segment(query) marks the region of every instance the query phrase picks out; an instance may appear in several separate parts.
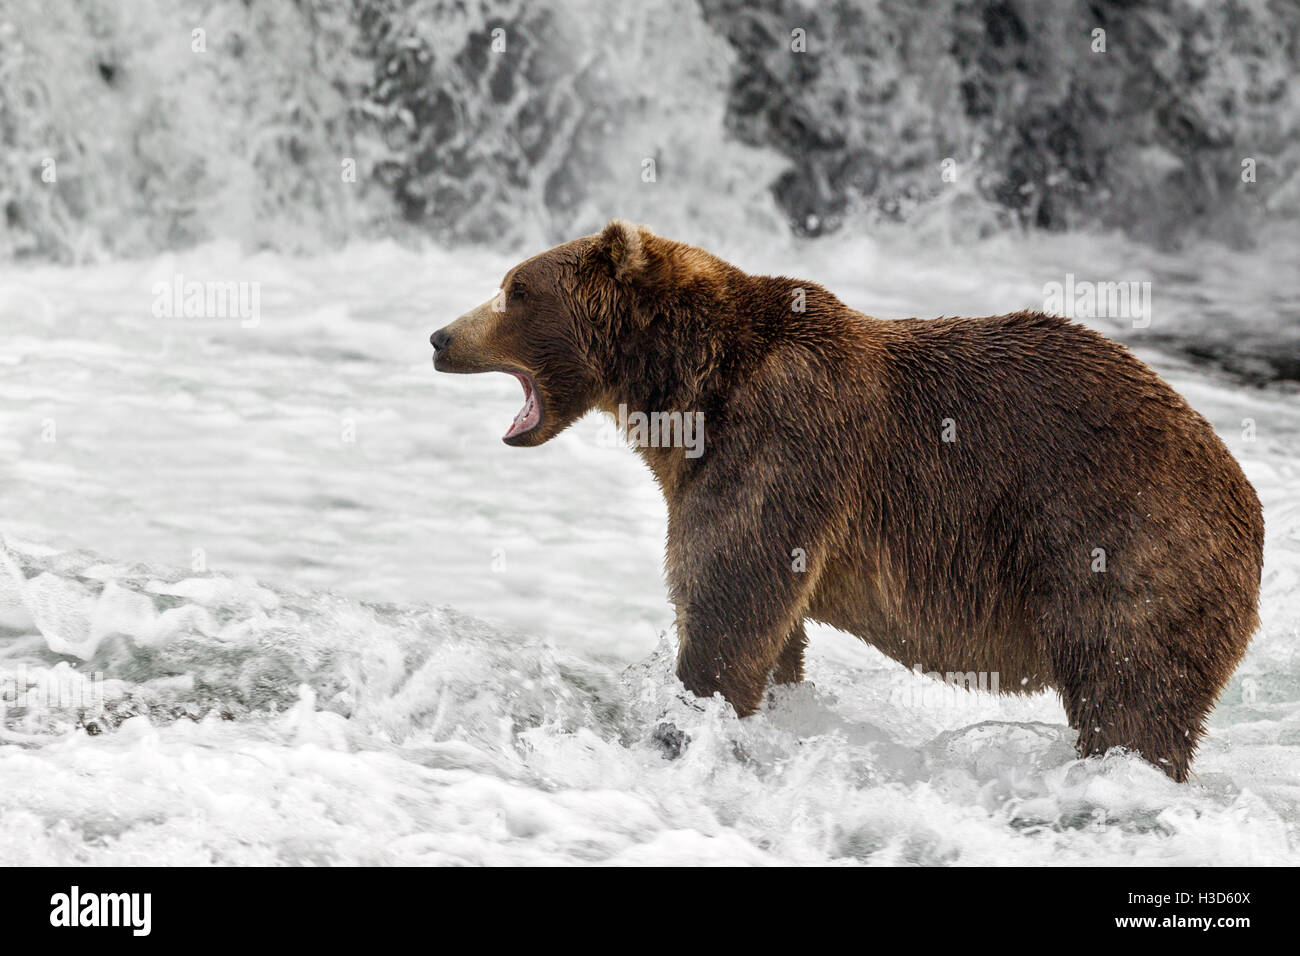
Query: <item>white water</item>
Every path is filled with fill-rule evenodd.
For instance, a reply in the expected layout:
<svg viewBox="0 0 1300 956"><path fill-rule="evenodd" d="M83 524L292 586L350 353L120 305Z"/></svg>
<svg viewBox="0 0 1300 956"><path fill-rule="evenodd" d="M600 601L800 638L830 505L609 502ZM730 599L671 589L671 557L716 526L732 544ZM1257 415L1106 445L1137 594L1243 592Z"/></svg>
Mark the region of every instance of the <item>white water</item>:
<svg viewBox="0 0 1300 956"><path fill-rule="evenodd" d="M491 294L510 261L493 254L367 246L309 261L212 247L156 260L76 269L3 267L0 292L0 681L32 688L27 707L8 707L0 740L0 863L1085 863L1300 863L1300 404L1294 390L1249 388L1161 353L1141 352L1214 423L1260 493L1268 526L1261 631L1216 711L1191 784L1182 787L1130 756L1078 762L1056 697L1011 700L944 691L841 633L817 631L809 655L810 685L777 693L763 713L742 723L716 702L693 708L678 698L662 573L663 504L632 453L603 443L594 417L539 450L510 450L499 441L523 397L511 378L434 376L427 333ZM719 250L753 271L781 271L821 281L854 306L882 316L992 313L1042 305L1042 284L1064 276L1155 278L1155 325L1186 332L1203 313L1239 316L1244 328L1294 328L1296 292L1255 256L1202 253L1204 272L1161 282L1161 261L1107 241L1074 237L900 253L866 241L789 248ZM188 278L261 282L261 322L154 318L151 286L180 272ZM664 761L648 735L665 718L692 735L682 759ZM71 692L99 672L105 707L89 734Z"/></svg>

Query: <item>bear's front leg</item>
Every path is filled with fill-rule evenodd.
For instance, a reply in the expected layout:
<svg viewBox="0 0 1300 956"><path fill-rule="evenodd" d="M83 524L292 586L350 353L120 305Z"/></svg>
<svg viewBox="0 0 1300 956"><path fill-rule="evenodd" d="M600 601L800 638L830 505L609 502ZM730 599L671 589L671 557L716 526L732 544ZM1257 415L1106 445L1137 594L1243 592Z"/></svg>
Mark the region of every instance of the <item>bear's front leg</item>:
<svg viewBox="0 0 1300 956"><path fill-rule="evenodd" d="M757 711L781 645L780 641L771 641L760 635L755 635L741 647L735 641L716 641L698 629L683 638L678 660L677 675L687 689L698 696L707 697L719 692L741 718L749 716Z"/></svg>
<svg viewBox="0 0 1300 956"><path fill-rule="evenodd" d="M771 675L771 684L776 685L800 684L804 679L804 652L808 642L803 621L799 620L785 640L783 647L779 654Z"/></svg>
<svg viewBox="0 0 1300 956"><path fill-rule="evenodd" d="M722 508L716 500L686 520L676 520L670 512L668 569L680 644L676 674L688 690L702 697L720 693L742 718L757 711L771 676L780 682L796 682L802 678L803 614L815 579L817 560L791 559L792 551L801 556L818 554L818 546L789 527L766 525L743 511L743 501Z"/></svg>

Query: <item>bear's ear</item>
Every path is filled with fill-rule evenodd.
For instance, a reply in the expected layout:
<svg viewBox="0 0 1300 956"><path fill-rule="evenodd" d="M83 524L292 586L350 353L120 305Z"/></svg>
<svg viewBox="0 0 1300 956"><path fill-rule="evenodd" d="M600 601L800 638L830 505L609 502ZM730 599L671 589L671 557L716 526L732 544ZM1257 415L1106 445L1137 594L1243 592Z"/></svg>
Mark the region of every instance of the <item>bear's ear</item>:
<svg viewBox="0 0 1300 956"><path fill-rule="evenodd" d="M643 242L642 227L621 219L614 219L609 222L597 238L597 252L610 263L614 277L620 280L631 278L643 270L646 262L646 253Z"/></svg>

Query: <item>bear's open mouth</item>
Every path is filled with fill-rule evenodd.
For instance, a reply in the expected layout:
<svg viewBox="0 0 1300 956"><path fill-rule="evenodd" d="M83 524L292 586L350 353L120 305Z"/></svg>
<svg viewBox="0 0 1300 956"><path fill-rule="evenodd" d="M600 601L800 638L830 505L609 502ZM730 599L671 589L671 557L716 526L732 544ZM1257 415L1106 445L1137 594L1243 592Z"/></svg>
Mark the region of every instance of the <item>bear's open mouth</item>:
<svg viewBox="0 0 1300 956"><path fill-rule="evenodd" d="M525 397L525 404L517 414L509 429L503 437L507 439L517 437L537 427L541 421L541 408L536 389L527 375L511 371L523 386Z"/></svg>

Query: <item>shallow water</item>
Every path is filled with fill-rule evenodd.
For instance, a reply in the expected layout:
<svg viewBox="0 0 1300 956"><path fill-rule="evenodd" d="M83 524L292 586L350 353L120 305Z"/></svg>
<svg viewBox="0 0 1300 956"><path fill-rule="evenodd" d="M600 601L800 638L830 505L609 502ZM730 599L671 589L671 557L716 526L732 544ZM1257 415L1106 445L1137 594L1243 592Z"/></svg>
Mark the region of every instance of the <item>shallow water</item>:
<svg viewBox="0 0 1300 956"><path fill-rule="evenodd" d="M910 673L847 636L823 629L813 635L807 686L775 692L761 715L740 723L719 702L686 702L672 675L671 615L661 577L664 508L646 471L594 416L543 448L521 452L499 442L523 396L511 378L433 376L427 333L490 295L511 261L489 252L409 251L381 243L304 261L217 246L156 260L71 269L5 267L0 273L0 680L7 703L0 746L0 863L1085 863L1298 863L1300 855L1300 401L1293 386L1252 387L1230 357L1209 366L1186 358L1211 341L1286 343L1300 313L1295 277L1248 253L1194 252L1172 260L1095 238L1063 237L904 252L865 240L837 245L723 250L745 267L820 280L852 305L882 316L990 313L1043 305L1043 286L1077 262L1080 277L1152 280L1152 324L1138 331L1105 317L1089 321L1133 343L1216 427L1260 493L1268 523L1260 633L1213 716L1192 784L1179 786L1130 756L1078 762L1056 697L1002 698L955 692ZM152 285L175 277L260 282L261 322L156 318ZM651 734L666 719L692 738L681 759L666 761Z"/></svg>

